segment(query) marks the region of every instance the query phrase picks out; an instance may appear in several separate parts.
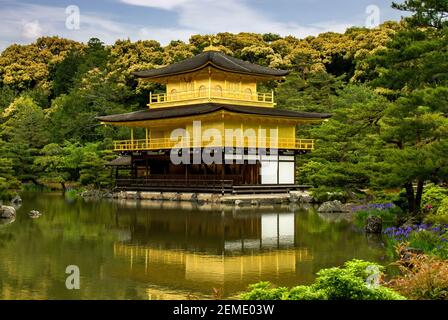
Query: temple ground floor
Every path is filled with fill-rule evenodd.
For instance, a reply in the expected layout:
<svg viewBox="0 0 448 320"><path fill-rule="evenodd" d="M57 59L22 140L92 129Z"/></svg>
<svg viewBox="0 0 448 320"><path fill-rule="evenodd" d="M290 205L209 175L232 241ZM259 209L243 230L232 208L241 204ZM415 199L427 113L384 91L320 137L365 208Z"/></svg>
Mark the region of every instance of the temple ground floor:
<svg viewBox="0 0 448 320"><path fill-rule="evenodd" d="M167 151L153 152L135 152L121 155L117 160L111 162L110 166L114 168L116 184L116 190L187 192L237 193L278 192L286 192L290 190L294 190L297 186L295 181L297 152L284 150L277 150L260 155L256 153L245 150L237 154L233 153L222 153L222 160L217 163L204 160L199 161L193 151L188 157L182 157L185 161L176 164L179 159L173 159L172 153Z"/></svg>

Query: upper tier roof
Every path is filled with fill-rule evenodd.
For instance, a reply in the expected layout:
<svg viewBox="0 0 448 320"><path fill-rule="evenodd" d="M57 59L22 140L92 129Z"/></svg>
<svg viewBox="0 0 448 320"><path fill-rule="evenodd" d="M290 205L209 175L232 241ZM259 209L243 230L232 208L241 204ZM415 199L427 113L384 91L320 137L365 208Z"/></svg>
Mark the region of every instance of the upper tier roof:
<svg viewBox="0 0 448 320"><path fill-rule="evenodd" d="M319 113L301 112L282 109L259 107L239 106L235 105L211 103L207 103L201 104L187 106L150 109L123 114L96 117L103 122L115 123L164 119L180 117L193 116L211 113L216 111L223 110L238 113L276 117L284 117L294 119L326 119L331 117L331 114L323 113Z"/></svg>
<svg viewBox="0 0 448 320"><path fill-rule="evenodd" d="M282 77L288 75L291 71L269 68L258 65L232 57L218 51L205 51L200 54L182 61L160 68L134 72L133 74L141 78L147 78L149 79L176 75L199 70L210 65L216 68L229 72L259 76L270 77Z"/></svg>

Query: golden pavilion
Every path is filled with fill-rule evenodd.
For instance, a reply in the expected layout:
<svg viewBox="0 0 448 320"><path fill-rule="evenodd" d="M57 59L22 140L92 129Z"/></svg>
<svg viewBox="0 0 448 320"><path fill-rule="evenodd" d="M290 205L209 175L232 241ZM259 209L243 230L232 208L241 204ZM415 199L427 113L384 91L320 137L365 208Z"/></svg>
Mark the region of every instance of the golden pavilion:
<svg viewBox="0 0 448 320"><path fill-rule="evenodd" d="M274 92L259 92L257 85L262 82L283 80L289 71L269 68L254 64L229 56L210 46L200 54L177 63L160 68L135 72L138 78L164 85L167 92L155 94L150 92L148 109L135 112L97 117L103 124L130 128L130 140L114 141L114 150L121 155L110 164L123 171L126 167L126 176L117 175L116 189L137 191L204 192L236 192L245 190L265 192L287 191L295 188L296 155L314 150L314 140L300 137L300 124L319 123L332 115L327 114L300 112L276 108Z"/></svg>

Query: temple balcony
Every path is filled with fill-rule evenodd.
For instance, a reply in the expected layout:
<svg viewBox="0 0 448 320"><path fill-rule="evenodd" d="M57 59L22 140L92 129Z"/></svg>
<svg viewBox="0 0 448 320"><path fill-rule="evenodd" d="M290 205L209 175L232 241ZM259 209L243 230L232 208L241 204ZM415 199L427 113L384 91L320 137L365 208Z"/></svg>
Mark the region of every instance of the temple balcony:
<svg viewBox="0 0 448 320"><path fill-rule="evenodd" d="M148 106L151 108L179 106L212 102L217 103L242 105L264 107L274 107L275 105L273 92L268 93L252 92L250 90L244 91L223 90L215 87L213 88L208 88L202 85L198 90L184 91L172 91L169 93L155 94L151 93Z"/></svg>
<svg viewBox="0 0 448 320"><path fill-rule="evenodd" d="M265 139L259 139L255 142L250 139L244 139L244 142L230 139L223 139L225 142L212 142L206 141L198 142L192 139L190 140L184 140L181 142L167 138L161 138L157 139L150 139L128 140L114 141L114 151L141 151L164 150L176 148L202 148L206 147L223 148L253 148L254 146L261 148L291 150L300 150L309 151L314 150L315 140L311 139L301 139L279 138L276 144L270 144L270 142Z"/></svg>

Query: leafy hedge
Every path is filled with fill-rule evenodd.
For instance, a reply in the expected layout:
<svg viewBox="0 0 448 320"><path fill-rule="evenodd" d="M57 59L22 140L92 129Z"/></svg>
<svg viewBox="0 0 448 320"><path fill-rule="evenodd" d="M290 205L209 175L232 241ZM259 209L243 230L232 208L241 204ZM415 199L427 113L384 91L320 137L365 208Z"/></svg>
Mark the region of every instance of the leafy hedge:
<svg viewBox="0 0 448 320"><path fill-rule="evenodd" d="M249 286L249 292L242 294L241 298L245 300L404 300L406 298L392 290L377 284L373 284L369 285L369 277L372 274L370 270L375 269L380 272L379 277L385 268L377 264L360 260L352 260L345 263L342 269L338 267L320 270L314 283L308 286L303 285L294 287L290 289L283 287L274 288L270 282L262 282Z"/></svg>

